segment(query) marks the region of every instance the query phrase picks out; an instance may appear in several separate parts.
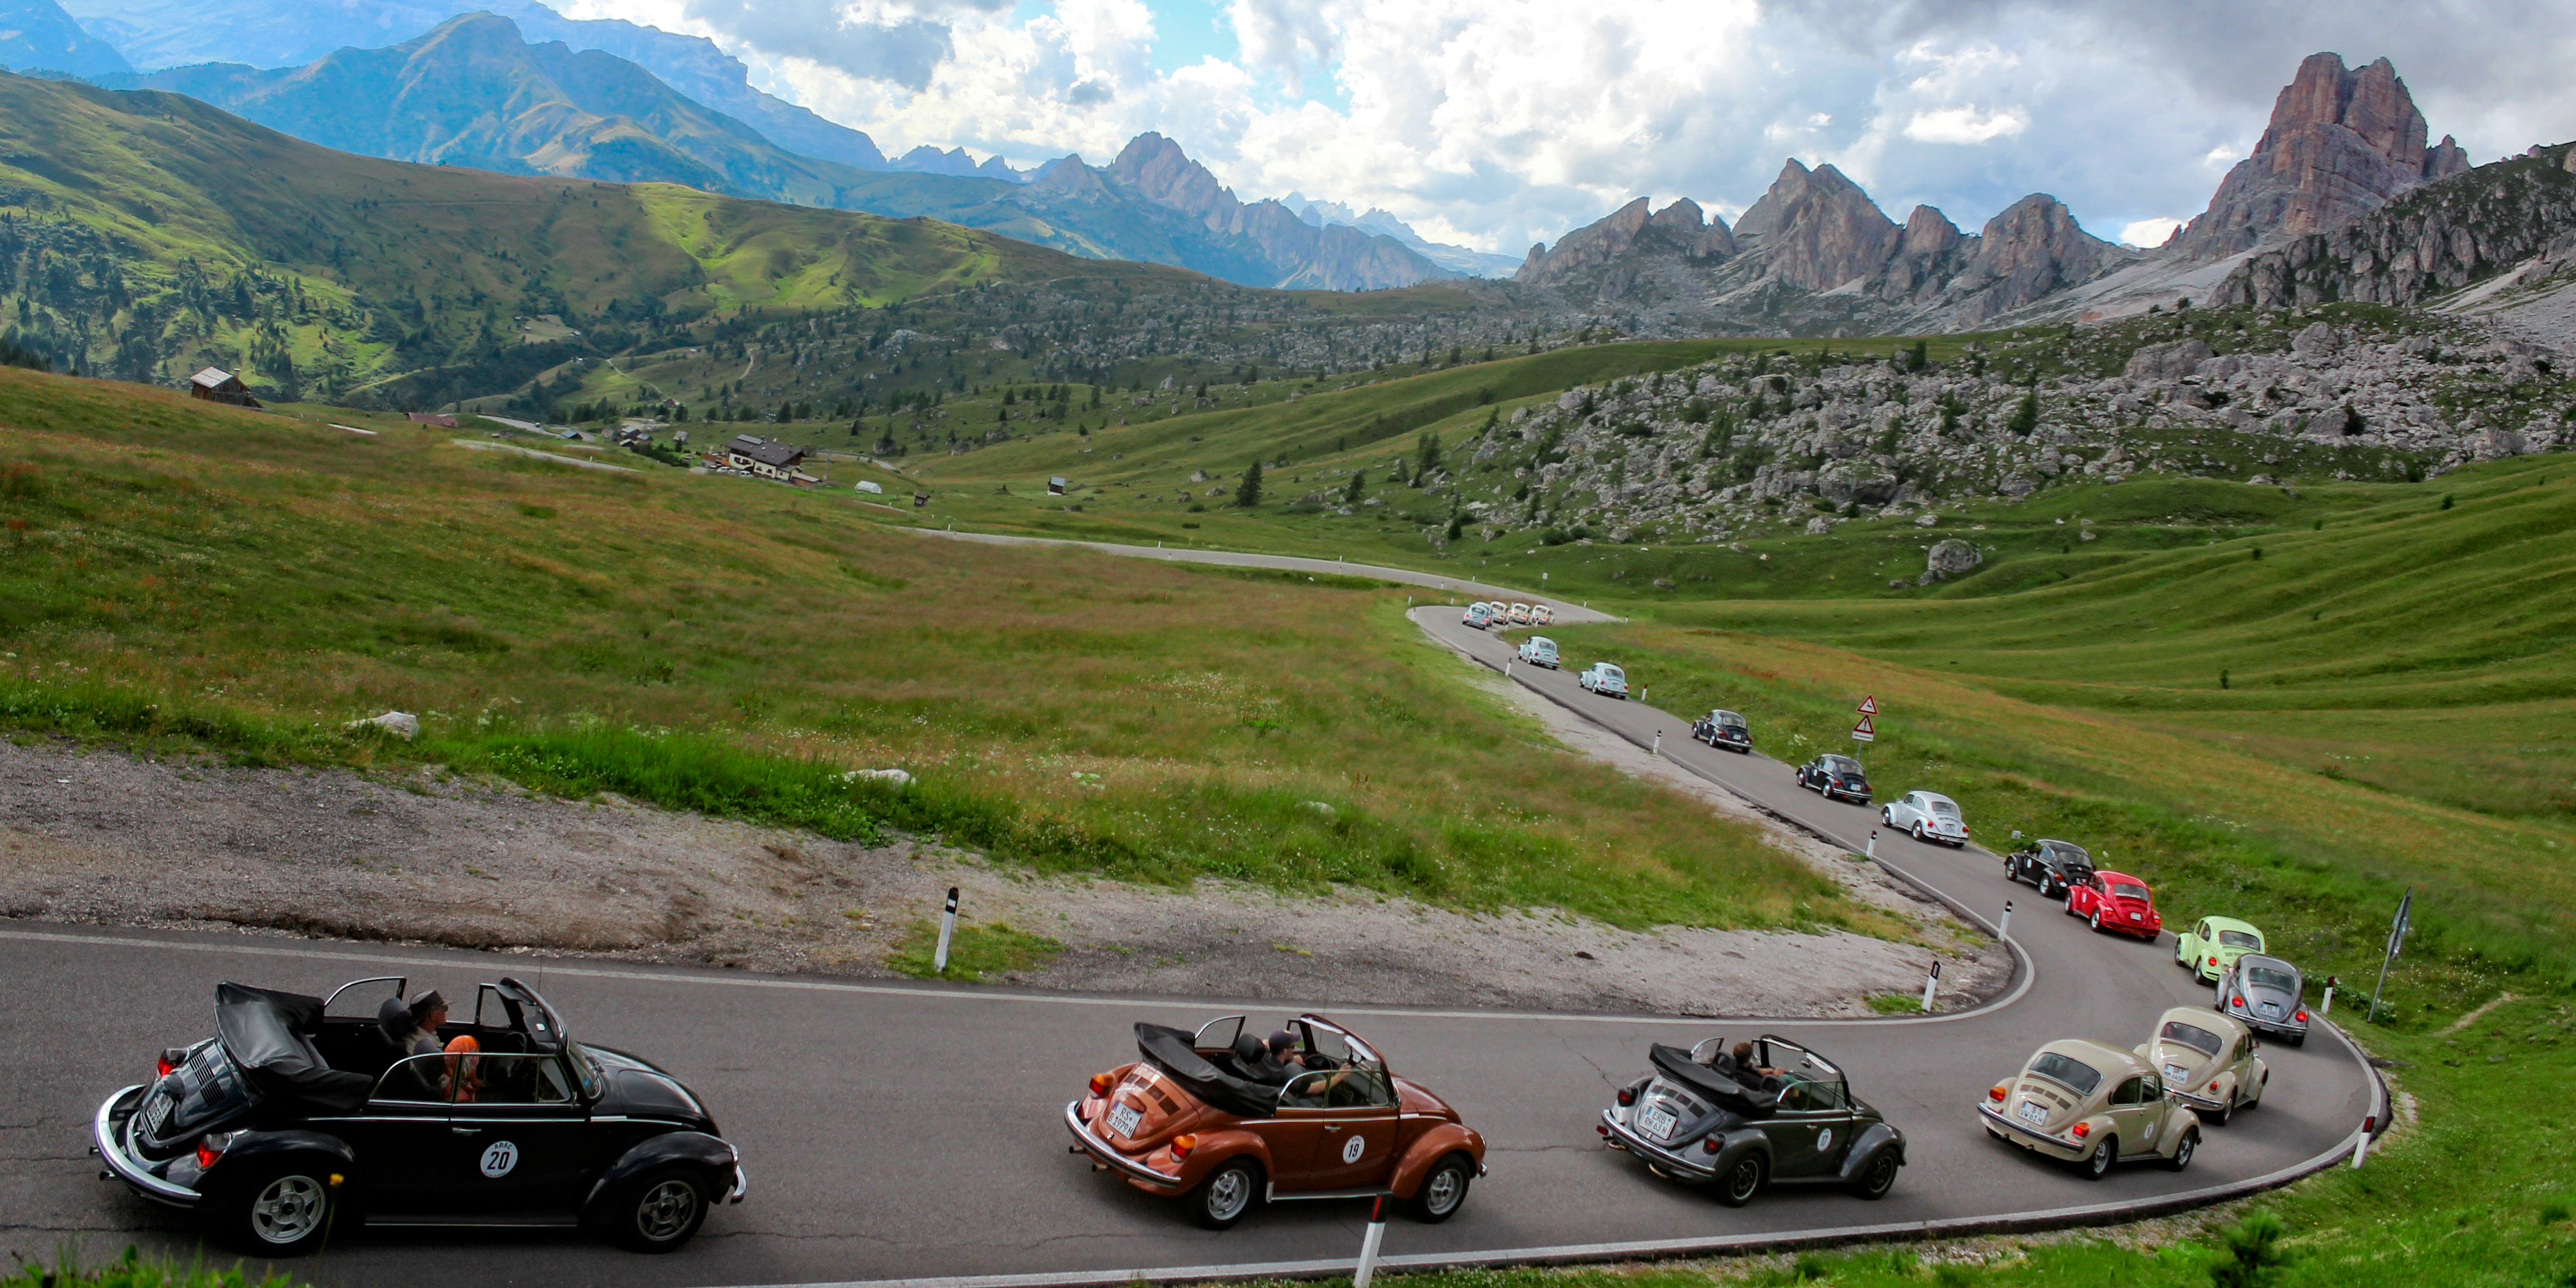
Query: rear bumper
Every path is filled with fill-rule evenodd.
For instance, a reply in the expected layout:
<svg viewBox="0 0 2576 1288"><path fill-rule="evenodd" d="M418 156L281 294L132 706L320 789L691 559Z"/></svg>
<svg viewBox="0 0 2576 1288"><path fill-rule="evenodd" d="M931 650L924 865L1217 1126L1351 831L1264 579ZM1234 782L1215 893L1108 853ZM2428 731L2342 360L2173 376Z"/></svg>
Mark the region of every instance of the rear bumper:
<svg viewBox="0 0 2576 1288"><path fill-rule="evenodd" d="M204 1197L197 1191L157 1176L127 1151L123 1141L123 1129L146 1086L140 1083L120 1090L103 1103L94 1116L92 1152L99 1157L109 1176L121 1181L144 1198L177 1208L196 1208Z"/></svg>
<svg viewBox="0 0 2576 1288"><path fill-rule="evenodd" d="M2086 1156L2086 1150L2044 1133L2036 1131L2021 1123L1997 1112L1987 1105L1979 1105L1978 1110L1989 1131L2019 1146L2064 1161L2077 1161Z"/></svg>
<svg viewBox="0 0 2576 1288"><path fill-rule="evenodd" d="M1081 1100L1068 1101L1063 1115L1065 1124L1080 1149L1101 1164L1142 1185L1169 1191L1177 1191L1183 1183L1180 1175L1160 1172L1121 1153L1091 1130L1080 1118Z"/></svg>
<svg viewBox="0 0 2576 1288"><path fill-rule="evenodd" d="M1645 1159L1677 1180L1689 1183L1702 1183L1715 1179L1714 1169L1644 1139L1607 1109L1601 1112L1605 1143Z"/></svg>

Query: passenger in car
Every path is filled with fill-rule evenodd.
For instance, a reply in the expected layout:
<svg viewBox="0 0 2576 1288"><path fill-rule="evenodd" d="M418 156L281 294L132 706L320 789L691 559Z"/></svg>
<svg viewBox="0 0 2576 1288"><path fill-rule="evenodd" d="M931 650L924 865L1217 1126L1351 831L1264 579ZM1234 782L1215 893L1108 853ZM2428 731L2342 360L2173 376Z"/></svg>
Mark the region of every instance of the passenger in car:
<svg viewBox="0 0 2576 1288"><path fill-rule="evenodd" d="M1717 1067L1740 1084L1759 1090L1777 1090L1781 1083L1781 1069L1756 1064L1753 1043L1749 1041L1739 1041Z"/></svg>
<svg viewBox="0 0 2576 1288"><path fill-rule="evenodd" d="M480 1045L472 1035L459 1035L447 1043L444 1049L447 1056L445 1076L448 1085L454 1088L454 1101L468 1104L477 1099L482 1088Z"/></svg>

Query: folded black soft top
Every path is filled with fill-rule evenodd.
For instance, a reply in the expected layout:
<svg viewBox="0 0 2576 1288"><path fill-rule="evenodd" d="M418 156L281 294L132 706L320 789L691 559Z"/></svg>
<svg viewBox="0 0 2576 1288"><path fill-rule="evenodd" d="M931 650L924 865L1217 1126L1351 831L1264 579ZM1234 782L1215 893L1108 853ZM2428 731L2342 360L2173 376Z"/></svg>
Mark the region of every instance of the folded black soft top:
<svg viewBox="0 0 2576 1288"><path fill-rule="evenodd" d="M234 1062L263 1093L291 1098L327 1112L354 1112L366 1102L373 1082L363 1074L331 1069L312 1044L311 1036L319 1032L324 1004L321 999L227 982L218 985L216 1022L221 1041Z"/></svg>
<svg viewBox="0 0 2576 1288"><path fill-rule="evenodd" d="M1217 1067L1195 1051L1194 1036L1186 1031L1139 1021L1134 1027L1142 1058L1204 1103L1227 1113L1250 1118L1269 1117L1276 1112L1279 1087L1240 1078Z"/></svg>
<svg viewBox="0 0 2576 1288"><path fill-rule="evenodd" d="M1663 1075L1705 1095L1722 1108L1748 1119L1768 1118L1777 1110L1778 1092L1749 1087L1714 1069L1694 1061L1688 1051L1663 1044L1653 1044L1650 1048L1650 1060Z"/></svg>

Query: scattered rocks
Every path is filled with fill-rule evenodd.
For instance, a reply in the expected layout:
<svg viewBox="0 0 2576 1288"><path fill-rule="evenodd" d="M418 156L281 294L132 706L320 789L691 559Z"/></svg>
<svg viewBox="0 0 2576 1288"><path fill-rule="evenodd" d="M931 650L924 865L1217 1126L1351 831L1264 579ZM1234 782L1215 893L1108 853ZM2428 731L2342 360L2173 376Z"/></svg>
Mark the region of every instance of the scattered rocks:
<svg viewBox="0 0 2576 1288"><path fill-rule="evenodd" d="M1927 556L1926 573L1941 578L1959 575L1972 571L1982 564L1982 554L1973 543L1955 538L1944 540L1932 546Z"/></svg>

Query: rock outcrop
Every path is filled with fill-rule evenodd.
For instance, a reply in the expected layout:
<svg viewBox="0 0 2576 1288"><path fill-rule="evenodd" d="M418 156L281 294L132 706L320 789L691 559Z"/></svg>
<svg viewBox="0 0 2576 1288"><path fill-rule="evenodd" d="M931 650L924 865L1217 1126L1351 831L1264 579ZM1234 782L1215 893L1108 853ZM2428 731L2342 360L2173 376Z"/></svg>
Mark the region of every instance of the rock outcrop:
<svg viewBox="0 0 2576 1288"><path fill-rule="evenodd" d="M2348 69L2339 54L2317 53L2304 60L2291 84L2280 93L2267 129L2251 155L2228 173L2206 211L2177 234L2168 247L2194 259L2216 259L2242 252L2272 238L2305 236L2337 228L2409 189L2468 169L2466 156L2449 136L2427 147L2428 125L2386 57L2357 70Z"/></svg>
<svg viewBox="0 0 2576 1288"><path fill-rule="evenodd" d="M1737 222L1732 233L1740 245L1758 245L1764 252L1768 274L1785 285L1825 292L1880 271L1902 240L1902 230L1879 210L1864 191L1829 164L1811 170L1792 158L1766 193Z"/></svg>
<svg viewBox="0 0 2576 1288"><path fill-rule="evenodd" d="M2117 246L2084 233L2065 204L2046 194L2031 194L1999 213L1984 226L1966 268L1946 284L1945 293L1963 300L1957 316L1960 324L1973 324L2034 303L2065 288L2094 277L2126 256Z"/></svg>
<svg viewBox="0 0 2576 1288"><path fill-rule="evenodd" d="M1244 203L1169 138L1149 131L1134 138L1111 164L1096 173L1104 189L1168 216L1168 229L1180 261L1238 282L1289 289L1363 290L1406 285L1456 276L1393 238L1338 223L1316 228L1279 200ZM1083 165L1077 158L1054 163L1043 181L1057 181L1059 190L1076 187L1082 180L1058 172Z"/></svg>

